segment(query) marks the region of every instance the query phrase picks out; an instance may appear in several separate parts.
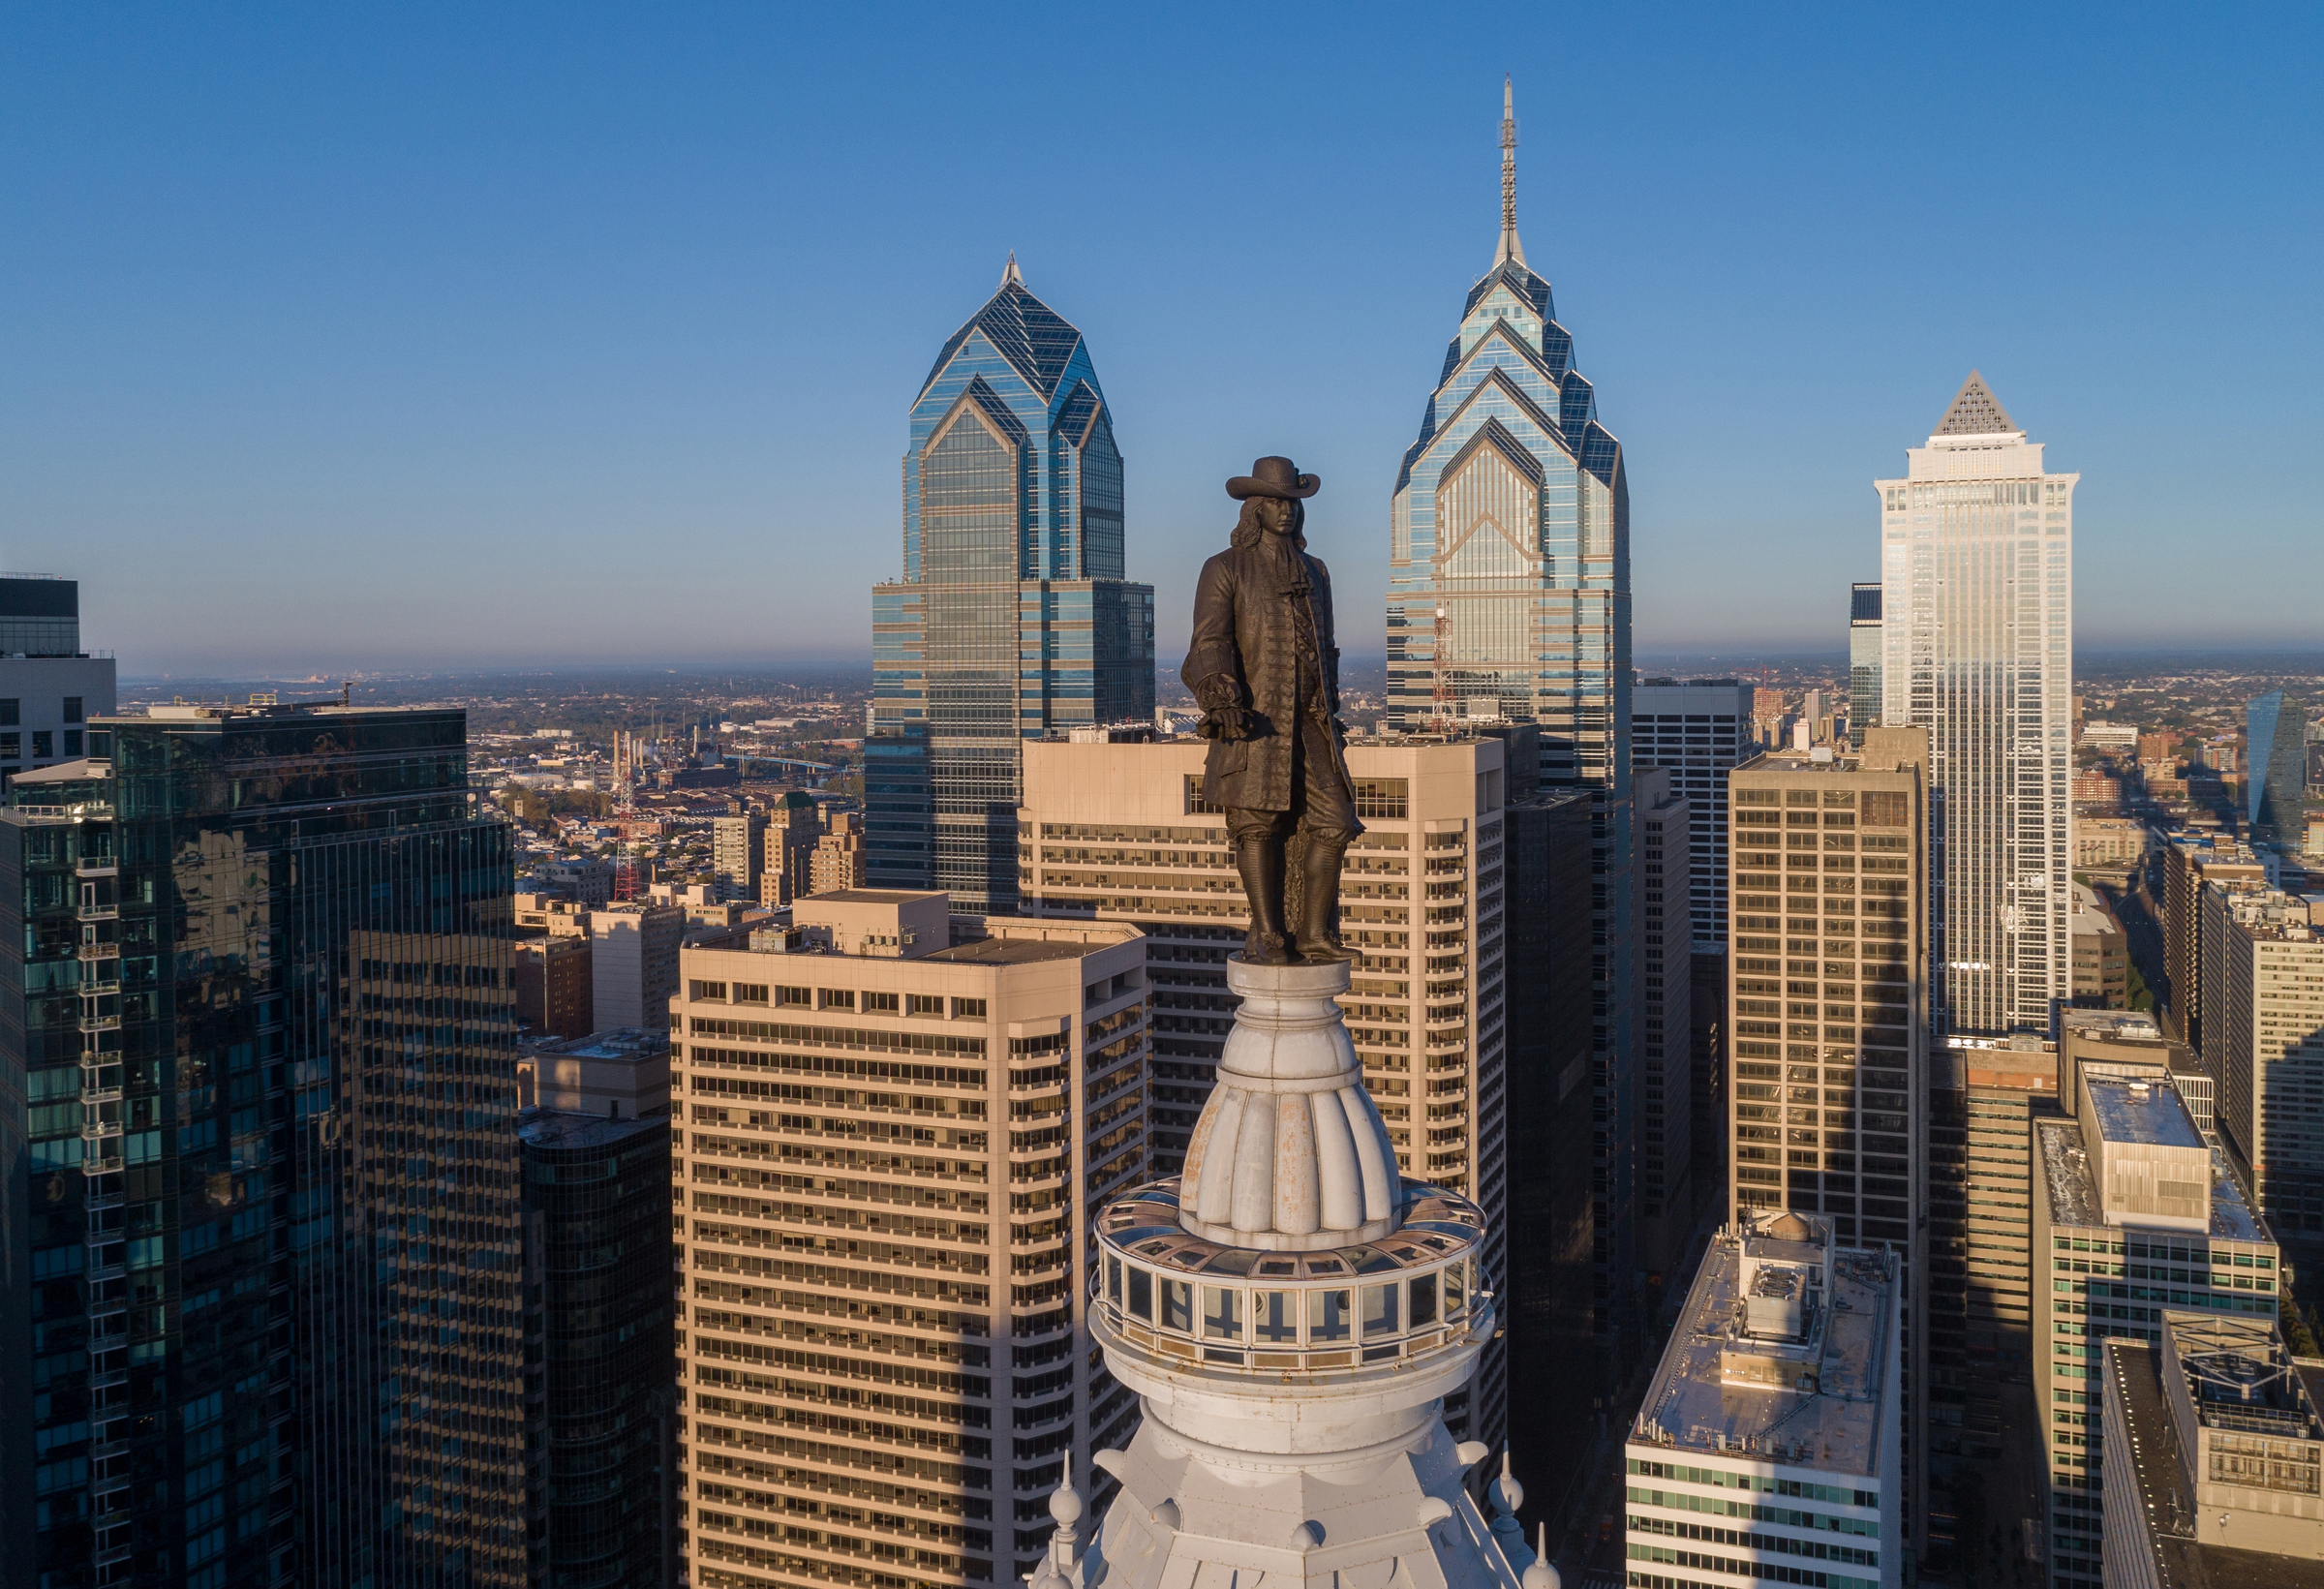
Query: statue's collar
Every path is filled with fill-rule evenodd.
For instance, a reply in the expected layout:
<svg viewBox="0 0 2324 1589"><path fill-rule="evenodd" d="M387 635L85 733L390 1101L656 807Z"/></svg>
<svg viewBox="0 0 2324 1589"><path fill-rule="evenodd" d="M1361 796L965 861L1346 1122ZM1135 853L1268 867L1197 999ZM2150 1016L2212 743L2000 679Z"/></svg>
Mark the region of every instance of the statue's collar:
<svg viewBox="0 0 2324 1589"><path fill-rule="evenodd" d="M1278 594L1289 596L1309 595L1312 589L1305 556L1288 535L1269 534L1263 536L1259 551L1285 582L1278 586Z"/></svg>

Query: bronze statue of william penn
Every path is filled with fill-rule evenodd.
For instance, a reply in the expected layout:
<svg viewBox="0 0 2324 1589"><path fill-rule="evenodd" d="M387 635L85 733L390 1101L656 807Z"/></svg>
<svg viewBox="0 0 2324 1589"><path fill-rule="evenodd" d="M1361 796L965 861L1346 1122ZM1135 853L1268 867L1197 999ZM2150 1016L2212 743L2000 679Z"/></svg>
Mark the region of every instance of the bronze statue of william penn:
<svg viewBox="0 0 2324 1589"><path fill-rule="evenodd" d="M1303 503L1321 487L1317 475L1300 474L1287 457L1264 457L1225 487L1243 506L1229 548L1205 563L1195 597L1193 632L1180 676L1206 713L1199 732L1209 741L1204 786L1206 800L1226 809L1229 835L1251 911L1243 960L1256 965L1345 960L1336 932L1341 856L1361 826L1357 817L1338 714L1338 665L1328 569L1305 550ZM1299 870L1299 921L1286 924L1286 866Z"/></svg>

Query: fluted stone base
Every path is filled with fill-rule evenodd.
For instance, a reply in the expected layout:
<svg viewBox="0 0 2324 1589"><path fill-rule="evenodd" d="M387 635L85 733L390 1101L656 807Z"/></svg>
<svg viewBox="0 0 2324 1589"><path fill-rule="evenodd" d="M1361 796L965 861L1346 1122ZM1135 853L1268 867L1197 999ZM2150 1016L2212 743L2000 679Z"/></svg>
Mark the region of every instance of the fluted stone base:
<svg viewBox="0 0 2324 1589"><path fill-rule="evenodd" d="M1319 1250L1385 1236L1396 1227L1399 1185L1393 1146L1368 1092L1336 998L1350 989L1350 963L1253 966L1231 955L1227 961L1228 987L1242 1000L1216 1074L1213 1094L1193 1136L1185 1163L1182 1224L1189 1232L1227 1244L1264 1250Z"/></svg>

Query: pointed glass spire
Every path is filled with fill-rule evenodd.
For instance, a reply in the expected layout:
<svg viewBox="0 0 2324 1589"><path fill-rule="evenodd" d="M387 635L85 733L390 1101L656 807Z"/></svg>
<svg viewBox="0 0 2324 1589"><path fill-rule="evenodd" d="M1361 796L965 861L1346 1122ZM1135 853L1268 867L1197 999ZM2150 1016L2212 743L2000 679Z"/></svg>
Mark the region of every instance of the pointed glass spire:
<svg viewBox="0 0 2324 1589"><path fill-rule="evenodd" d="M1505 76L1504 114L1501 125L1502 170L1502 225L1495 264L1513 261L1521 265L1526 262L1518 234L1515 216L1515 151L1517 144L1516 123L1514 112L1514 85L1511 77Z"/></svg>
<svg viewBox="0 0 2324 1589"><path fill-rule="evenodd" d="M1012 249L1008 255L999 286L1002 290L1013 284L1021 287L1024 284Z"/></svg>

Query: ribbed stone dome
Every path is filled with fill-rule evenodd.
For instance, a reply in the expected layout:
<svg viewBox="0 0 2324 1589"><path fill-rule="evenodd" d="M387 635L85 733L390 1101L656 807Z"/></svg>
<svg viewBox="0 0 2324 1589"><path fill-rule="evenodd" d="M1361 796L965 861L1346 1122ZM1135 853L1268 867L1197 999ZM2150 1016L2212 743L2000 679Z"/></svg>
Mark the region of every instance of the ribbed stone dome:
<svg viewBox="0 0 2324 1589"><path fill-rule="evenodd" d="M1319 1250L1384 1236L1396 1227L1400 1177L1388 1131L1362 1084L1361 1068L1334 999L1350 988L1349 963L1255 967L1230 957L1227 983L1243 1001L1184 1163L1180 1223L1191 1233L1224 1243L1266 1250Z"/></svg>

